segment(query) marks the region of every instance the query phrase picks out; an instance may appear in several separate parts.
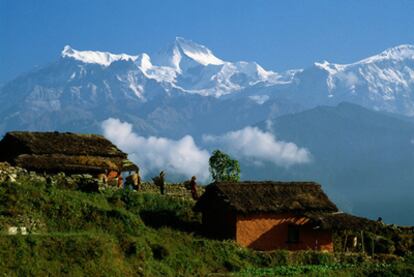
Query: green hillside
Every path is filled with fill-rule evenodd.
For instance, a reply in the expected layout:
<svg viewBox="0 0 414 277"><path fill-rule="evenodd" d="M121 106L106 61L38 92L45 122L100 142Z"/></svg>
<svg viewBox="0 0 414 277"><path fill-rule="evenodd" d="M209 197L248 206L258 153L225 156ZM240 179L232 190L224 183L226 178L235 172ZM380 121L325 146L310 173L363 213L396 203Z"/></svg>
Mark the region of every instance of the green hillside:
<svg viewBox="0 0 414 277"><path fill-rule="evenodd" d="M180 276L205 276L211 274L237 276L311 275L318 276L349 276L388 273L397 276L414 274L414 258L408 252L402 257L391 255L379 255L374 258L359 254L331 254L307 251L297 252L280 251L268 252L257 252L243 248L230 241L221 241L209 239L204 236L200 224L200 216L192 211L193 201L182 185L167 185L167 195L160 195L152 185L146 185L143 192L107 189L99 192L87 193L79 190L81 182L87 182L82 178L69 178L62 175L51 178L30 174L18 169L11 169L1 163L0 168L0 271L5 276ZM24 228L27 234L11 234L13 227Z"/></svg>

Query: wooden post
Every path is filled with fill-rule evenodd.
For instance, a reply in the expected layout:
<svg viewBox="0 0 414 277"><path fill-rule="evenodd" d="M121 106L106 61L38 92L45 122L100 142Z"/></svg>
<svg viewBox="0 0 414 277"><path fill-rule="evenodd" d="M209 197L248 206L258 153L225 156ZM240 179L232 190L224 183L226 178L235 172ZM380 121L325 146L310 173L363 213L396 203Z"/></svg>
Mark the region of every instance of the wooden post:
<svg viewBox="0 0 414 277"><path fill-rule="evenodd" d="M365 253L364 242L363 230L362 232L361 230L361 247L362 253Z"/></svg>
<svg viewBox="0 0 414 277"><path fill-rule="evenodd" d="M372 256L374 256L375 252L375 241L373 237L371 237L371 244Z"/></svg>
<svg viewBox="0 0 414 277"><path fill-rule="evenodd" d="M348 232L346 230L344 231L345 235L344 243L343 250L345 252L347 252L346 244L347 245Z"/></svg>

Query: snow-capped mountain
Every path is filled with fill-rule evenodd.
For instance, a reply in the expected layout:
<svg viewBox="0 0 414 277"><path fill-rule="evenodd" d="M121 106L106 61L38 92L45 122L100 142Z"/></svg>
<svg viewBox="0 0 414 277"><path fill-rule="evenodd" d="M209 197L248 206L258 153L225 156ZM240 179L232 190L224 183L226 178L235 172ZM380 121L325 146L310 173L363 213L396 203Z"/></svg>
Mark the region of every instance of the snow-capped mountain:
<svg viewBox="0 0 414 277"><path fill-rule="evenodd" d="M238 61L234 62L218 57L207 47L179 37L162 51L154 54L141 53L132 55L93 51L80 51L66 45L56 62L18 77L0 88L0 115L4 119L0 123L0 132L11 129L46 129L95 130L101 121L111 116L115 116L127 119L143 132L149 134L165 134L176 136L191 132L200 133L204 130L219 131L243 126L283 114L303 110L321 105L333 105L345 101L352 102L372 109L381 110L412 116L414 112L414 46L403 45L388 49L379 54L351 64L337 64L326 62L316 63L308 68L283 72L276 72L265 69L255 62Z"/></svg>
<svg viewBox="0 0 414 277"><path fill-rule="evenodd" d="M213 52L204 46L182 38L177 37L174 43L169 46L166 50L155 55L154 62L153 73L160 72L171 72L165 80L172 83L173 86L185 92L199 94L205 96L212 96L219 97L234 92L239 91L247 87L260 83L269 85L274 84L288 82L292 80L292 74L279 74L271 71L267 71L255 62L248 62L242 61L234 63L222 60L214 55ZM153 74L158 77L161 74ZM169 77L174 76L174 78Z"/></svg>
<svg viewBox="0 0 414 277"><path fill-rule="evenodd" d="M234 92L239 91L247 87L260 83L268 85L290 82L292 78L292 72L285 74L279 74L271 71L267 71L255 62L248 62L242 61L233 63L225 61L215 56L212 51L204 46L177 36L175 41L164 50L156 54L152 57L146 53L139 54L134 56L125 54L112 54L107 52L91 51L79 51L74 49L69 46L65 46L60 57L64 59L72 59L85 64L91 64L100 65L109 70L110 65L118 61L122 61L134 63L136 67L129 67L129 73L135 70L135 74L129 74L127 79L118 74L118 80L129 82L128 86L138 98L145 99L143 91L144 87L142 83L132 76L132 75L141 75L148 79L154 80L167 90L176 89L182 92L191 93L207 96L212 96L219 97Z"/></svg>
<svg viewBox="0 0 414 277"><path fill-rule="evenodd" d="M410 45L401 45L396 47L388 49L379 54L351 64L336 64L325 61L320 63L315 63L314 66L297 75L296 80L298 84L304 79L305 84L299 84L298 92L305 89L309 86L308 79L312 79L311 82L317 82L318 88L313 88L309 93L313 94L314 101L329 104L345 101L353 102L372 109L380 110L414 116L414 46Z"/></svg>
<svg viewBox="0 0 414 277"><path fill-rule="evenodd" d="M124 54L120 54L118 55L107 52L91 51L80 51L74 50L71 46L67 45L63 49L61 54L62 58L71 58L85 63L98 64L105 66L109 66L113 62L121 60L130 60L135 61L137 58L137 56L132 56Z"/></svg>

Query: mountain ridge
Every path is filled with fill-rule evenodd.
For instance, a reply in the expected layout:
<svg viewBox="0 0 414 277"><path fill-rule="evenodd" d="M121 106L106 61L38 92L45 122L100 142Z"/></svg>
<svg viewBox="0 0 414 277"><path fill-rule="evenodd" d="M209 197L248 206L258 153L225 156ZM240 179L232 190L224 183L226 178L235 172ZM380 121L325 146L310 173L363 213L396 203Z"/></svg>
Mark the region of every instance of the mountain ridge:
<svg viewBox="0 0 414 277"><path fill-rule="evenodd" d="M109 117L116 117L131 121L144 135L183 136L187 125L199 125L197 133L202 133L202 129L211 130L224 117L233 117L228 123L227 131L232 129L288 113L301 111L322 105L334 105L346 101L372 109L408 116L414 116L414 60L411 45L402 45L388 49L379 54L350 65L342 65L327 63L317 63L307 68L280 72L263 69L257 62L230 62L216 56L207 47L179 37L167 49L154 55L144 53L132 55L95 51L79 51L67 46L63 49L60 59L50 64L25 74L3 85L0 89L0 99L3 104L0 113L4 119L0 124L0 132L12 129L36 129L43 130L66 129L96 130L99 123ZM224 125L216 131L226 131ZM186 109L182 104L194 106ZM183 119L194 122L183 123ZM174 57L174 51L180 55ZM68 117L67 113L76 113ZM235 112L230 115L227 110Z"/></svg>

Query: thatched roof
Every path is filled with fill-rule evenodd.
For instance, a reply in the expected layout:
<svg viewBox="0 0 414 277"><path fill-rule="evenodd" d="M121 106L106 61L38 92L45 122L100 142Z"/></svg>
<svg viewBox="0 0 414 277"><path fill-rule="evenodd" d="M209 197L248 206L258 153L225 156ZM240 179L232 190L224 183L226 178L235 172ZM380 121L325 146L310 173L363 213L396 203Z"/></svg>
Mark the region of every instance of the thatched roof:
<svg viewBox="0 0 414 277"><path fill-rule="evenodd" d="M331 202L327 196L322 190L319 184L311 182L269 182L246 182L234 183L224 182L211 184L206 187L206 191L200 198L195 207L196 211L203 211L208 209L218 201L224 203L231 209L244 214L259 213L307 212L305 211L330 212L334 212L338 211L337 207Z"/></svg>
<svg viewBox="0 0 414 277"><path fill-rule="evenodd" d="M44 155L30 155L24 154L18 156L15 160L16 164L23 168L34 171L58 172L75 173L99 173L105 171L106 168L108 170L119 171L119 165L122 164L122 159L118 158L111 158L92 156L70 156L58 154Z"/></svg>
<svg viewBox="0 0 414 277"><path fill-rule="evenodd" d="M331 213L316 213L308 212L303 214L310 219L313 225L318 226L323 229L346 230L366 230L374 232L385 227L382 223L376 221L361 217L356 216L341 212Z"/></svg>
<svg viewBox="0 0 414 277"><path fill-rule="evenodd" d="M20 154L35 154L39 155L44 154L84 155L108 157L118 157L126 159L127 155L119 149L108 140L101 136L93 134L80 134L70 133L48 132L8 132L0 143L0 149L2 144L13 145L20 149Z"/></svg>
<svg viewBox="0 0 414 277"><path fill-rule="evenodd" d="M14 165L38 172L51 172L55 173L59 172L74 173L99 173L108 170L122 171L123 170L136 170L139 168L127 159L127 155L102 136L96 135L67 133L51 132L8 132L0 142L0 161L6 161Z"/></svg>

